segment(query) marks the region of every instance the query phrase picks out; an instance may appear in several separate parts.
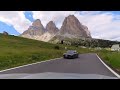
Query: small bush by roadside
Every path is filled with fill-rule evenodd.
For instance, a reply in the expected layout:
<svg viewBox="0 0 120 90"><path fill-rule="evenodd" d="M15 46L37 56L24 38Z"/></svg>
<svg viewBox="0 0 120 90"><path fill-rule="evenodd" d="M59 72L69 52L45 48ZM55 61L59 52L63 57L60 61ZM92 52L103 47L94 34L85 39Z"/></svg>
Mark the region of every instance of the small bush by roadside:
<svg viewBox="0 0 120 90"><path fill-rule="evenodd" d="M55 49L59 50L61 48L57 45L53 47L55 48L53 49Z"/></svg>

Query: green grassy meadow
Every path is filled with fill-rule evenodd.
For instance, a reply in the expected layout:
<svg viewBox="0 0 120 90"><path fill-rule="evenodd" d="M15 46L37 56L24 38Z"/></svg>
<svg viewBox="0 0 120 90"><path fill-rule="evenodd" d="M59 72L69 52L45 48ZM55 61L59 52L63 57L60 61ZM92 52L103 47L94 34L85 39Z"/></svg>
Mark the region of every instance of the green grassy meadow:
<svg viewBox="0 0 120 90"><path fill-rule="evenodd" d="M106 51L102 51L97 54L101 57L102 61L103 60L110 66L114 68L115 69L120 72L120 52L116 52Z"/></svg>
<svg viewBox="0 0 120 90"><path fill-rule="evenodd" d="M59 45L59 48L61 49L55 49L56 44L52 44L40 41L28 39L20 37L14 36L11 35L7 36L0 34L0 70L1 70L14 67L27 64L30 63L32 63L45 60L56 58L62 57L63 53L65 52L64 47L63 45Z"/></svg>

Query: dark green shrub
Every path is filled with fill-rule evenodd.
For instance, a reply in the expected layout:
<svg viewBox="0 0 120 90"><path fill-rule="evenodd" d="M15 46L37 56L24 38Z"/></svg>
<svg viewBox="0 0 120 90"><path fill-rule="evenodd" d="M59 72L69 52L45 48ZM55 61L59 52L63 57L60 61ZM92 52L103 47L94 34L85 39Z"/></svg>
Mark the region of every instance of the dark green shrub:
<svg viewBox="0 0 120 90"><path fill-rule="evenodd" d="M53 48L59 50L60 49L58 45L57 45Z"/></svg>

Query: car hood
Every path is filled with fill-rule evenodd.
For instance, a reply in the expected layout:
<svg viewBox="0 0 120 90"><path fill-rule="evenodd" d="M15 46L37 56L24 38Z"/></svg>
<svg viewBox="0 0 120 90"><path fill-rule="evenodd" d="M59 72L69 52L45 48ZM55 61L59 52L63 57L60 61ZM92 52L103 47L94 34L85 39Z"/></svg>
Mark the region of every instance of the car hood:
<svg viewBox="0 0 120 90"><path fill-rule="evenodd" d="M25 73L17 74L0 74L0 79L119 79L117 77L105 76L106 75L92 74L82 74L68 73L61 73L47 72L43 72L45 73L41 73L29 74Z"/></svg>

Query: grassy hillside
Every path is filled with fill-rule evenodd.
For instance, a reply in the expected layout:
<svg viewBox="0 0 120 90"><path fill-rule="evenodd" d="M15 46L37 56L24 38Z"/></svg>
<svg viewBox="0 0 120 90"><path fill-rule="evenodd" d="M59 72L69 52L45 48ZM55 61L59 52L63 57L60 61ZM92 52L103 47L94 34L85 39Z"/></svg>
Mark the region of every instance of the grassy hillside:
<svg viewBox="0 0 120 90"><path fill-rule="evenodd" d="M30 39L14 36L11 35L7 36L0 34L0 70L1 70L18 66L23 65L40 61L56 58L62 57L63 54L66 50L64 48L66 45L57 44L53 44L45 42ZM86 48L82 48L74 46L67 45L67 48L69 49L73 49L77 50L80 54L83 53L95 53L99 54L100 57L108 64L114 68L120 71L120 52L112 52L105 50L96 50L93 48L90 49ZM54 47L59 46L59 49L58 49Z"/></svg>
<svg viewBox="0 0 120 90"><path fill-rule="evenodd" d="M65 46L59 45L60 49L55 49L56 44L52 44L40 41L28 39L20 37L14 36L11 35L7 36L0 34L0 70L9 68L17 66L26 64L35 62L44 60L48 60L49 59L62 57L62 54L65 52L64 47Z"/></svg>
<svg viewBox="0 0 120 90"><path fill-rule="evenodd" d="M105 50L103 51L96 52L98 53L98 54L102 59L103 60L110 66L115 69L120 73L120 52L113 52Z"/></svg>

